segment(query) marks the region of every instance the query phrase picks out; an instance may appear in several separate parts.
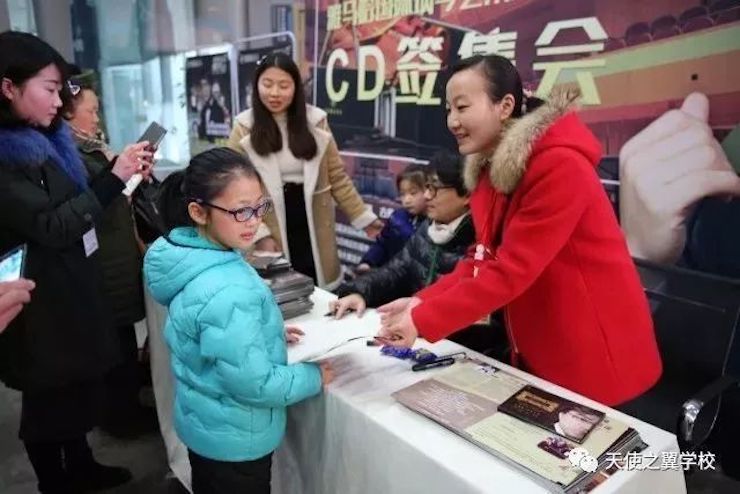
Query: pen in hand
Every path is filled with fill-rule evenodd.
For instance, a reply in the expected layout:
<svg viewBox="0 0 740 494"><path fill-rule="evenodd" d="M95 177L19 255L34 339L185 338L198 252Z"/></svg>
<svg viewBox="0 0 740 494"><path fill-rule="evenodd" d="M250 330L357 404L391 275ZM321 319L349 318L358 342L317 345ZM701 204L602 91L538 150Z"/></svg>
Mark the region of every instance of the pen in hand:
<svg viewBox="0 0 740 494"><path fill-rule="evenodd" d="M333 317L335 316L337 311L336 310L331 310L325 314L324 313L324 317ZM349 308L347 308L344 313L347 314L356 312L355 309Z"/></svg>

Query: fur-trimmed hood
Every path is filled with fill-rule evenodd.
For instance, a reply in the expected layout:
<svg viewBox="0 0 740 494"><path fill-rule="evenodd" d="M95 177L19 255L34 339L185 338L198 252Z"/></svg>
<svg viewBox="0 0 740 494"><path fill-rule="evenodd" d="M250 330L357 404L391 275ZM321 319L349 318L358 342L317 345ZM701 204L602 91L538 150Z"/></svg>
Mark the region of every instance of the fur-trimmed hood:
<svg viewBox="0 0 740 494"><path fill-rule="evenodd" d="M579 90L556 90L542 106L518 119L513 120L511 124L506 127L498 144L492 153L473 154L467 157L464 171L465 187L471 191L476 187L482 169L490 163L489 176L492 185L503 194L510 194L515 190L527 169L530 160L537 154L546 149L557 146L569 147L581 153L596 166L601 156L601 146L591 132L574 114L578 107Z"/></svg>
<svg viewBox="0 0 740 494"><path fill-rule="evenodd" d="M13 168L38 167L50 159L59 166L81 190L87 188L87 172L79 154L70 129L66 123L62 122L56 130L43 132L31 127L0 128L0 166Z"/></svg>

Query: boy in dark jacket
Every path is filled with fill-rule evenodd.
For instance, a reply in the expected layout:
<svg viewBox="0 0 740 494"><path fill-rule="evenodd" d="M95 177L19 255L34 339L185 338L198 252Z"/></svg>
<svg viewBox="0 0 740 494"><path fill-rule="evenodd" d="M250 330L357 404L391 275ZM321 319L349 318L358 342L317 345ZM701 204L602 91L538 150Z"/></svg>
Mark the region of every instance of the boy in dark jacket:
<svg viewBox="0 0 740 494"><path fill-rule="evenodd" d="M425 185L427 181L427 166L411 165L404 170L397 178L397 186L402 207L393 212L375 242L365 254L356 270L357 273L364 273L387 263L394 255L400 251L424 219L426 210Z"/></svg>
<svg viewBox="0 0 740 494"><path fill-rule="evenodd" d="M367 273L340 287L336 292L341 298L331 304L330 308L339 319L351 309L361 314L368 307L377 307L398 298L409 296L435 281L439 276L451 272L476 238L468 208L469 196L463 185L462 173L463 161L459 156L448 152L441 152L435 155L428 166L428 180L424 188L424 195L427 201L427 219L423 220L414 234L397 254L384 265ZM497 331L487 326L473 326L467 330L459 333L450 339L472 349L497 356L505 354L506 343L503 331Z"/></svg>

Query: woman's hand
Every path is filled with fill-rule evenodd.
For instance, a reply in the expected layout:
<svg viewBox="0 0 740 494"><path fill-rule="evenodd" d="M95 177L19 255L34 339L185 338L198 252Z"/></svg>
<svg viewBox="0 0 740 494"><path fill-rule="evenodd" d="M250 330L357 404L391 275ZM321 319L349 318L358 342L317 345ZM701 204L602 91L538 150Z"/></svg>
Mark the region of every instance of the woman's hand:
<svg viewBox="0 0 740 494"><path fill-rule="evenodd" d="M376 218L371 224L364 228L365 233L372 239L375 239L381 232L385 224L380 220Z"/></svg>
<svg viewBox="0 0 740 494"><path fill-rule="evenodd" d="M361 295L355 293L330 302L329 306L330 312L334 313L335 319L340 319L351 310L355 311L358 317L362 317L366 309L366 303L364 299Z"/></svg>
<svg viewBox="0 0 740 494"><path fill-rule="evenodd" d="M280 252L280 249L275 239L270 236L268 236L261 239L255 243L255 251L276 252Z"/></svg>
<svg viewBox="0 0 740 494"><path fill-rule="evenodd" d="M387 316L382 323L380 331L376 337L383 344L399 347L412 347L419 335L411 316L412 305L408 305L402 312Z"/></svg>
<svg viewBox="0 0 740 494"><path fill-rule="evenodd" d="M151 159L143 159L141 168L140 172L146 181L151 182L152 180L153 169L155 165L154 156L158 149L151 146L147 148L147 151L151 151L152 155Z"/></svg>
<svg viewBox="0 0 740 494"><path fill-rule="evenodd" d="M145 141L127 146L115 162L111 171L116 176L125 183L136 173L142 173L146 164L151 162L153 158L153 153L147 149L149 143Z"/></svg>
<svg viewBox="0 0 740 494"><path fill-rule="evenodd" d="M684 249L687 235L686 224L697 203L705 197L721 195L740 196L740 178L732 167L719 143L714 138L708 122L709 104L707 97L699 93L692 93L685 99L681 108L667 112L637 134L624 145L620 154L620 210L621 224L632 256L660 263L672 264L679 259Z"/></svg>
<svg viewBox="0 0 740 494"><path fill-rule="evenodd" d="M359 274L363 274L368 272L372 269L370 265L366 263L360 263L355 269L355 273L359 275Z"/></svg>
<svg viewBox="0 0 740 494"><path fill-rule="evenodd" d="M383 306L378 309L381 314L381 330L376 338L384 344L401 347L412 347L419 334L411 316L412 309L421 303L421 300L415 297L399 299Z"/></svg>
<svg viewBox="0 0 740 494"><path fill-rule="evenodd" d="M400 298L381 306L377 309L381 316L381 320L386 317L400 313L406 309L413 302L414 306L418 305L422 301L415 297L403 297L405 298Z"/></svg>
<svg viewBox="0 0 740 494"><path fill-rule="evenodd" d="M31 292L35 287L35 282L24 279L20 279L15 281L0 283L0 334L7 326L21 311L24 305L30 302Z"/></svg>

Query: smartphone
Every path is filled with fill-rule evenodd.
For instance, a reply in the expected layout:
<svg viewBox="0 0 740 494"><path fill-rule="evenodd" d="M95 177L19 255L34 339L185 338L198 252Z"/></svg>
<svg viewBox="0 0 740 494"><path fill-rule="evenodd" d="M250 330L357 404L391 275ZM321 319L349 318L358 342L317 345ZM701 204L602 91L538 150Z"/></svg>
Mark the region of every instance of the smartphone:
<svg viewBox="0 0 740 494"><path fill-rule="evenodd" d="M148 150L153 151L157 149L167 131L167 130L156 122L152 122L142 135L137 142L149 141ZM132 195L143 179L143 176L139 173L132 176L126 184L123 194L128 197Z"/></svg>
<svg viewBox="0 0 740 494"><path fill-rule="evenodd" d="M22 277L24 272L27 247L24 244L15 248L3 255L0 259L0 282L16 281Z"/></svg>
<svg viewBox="0 0 740 494"><path fill-rule="evenodd" d="M161 142L167 131L166 129L156 122L152 122L145 131L142 135L137 142L148 141L152 148L157 148Z"/></svg>

